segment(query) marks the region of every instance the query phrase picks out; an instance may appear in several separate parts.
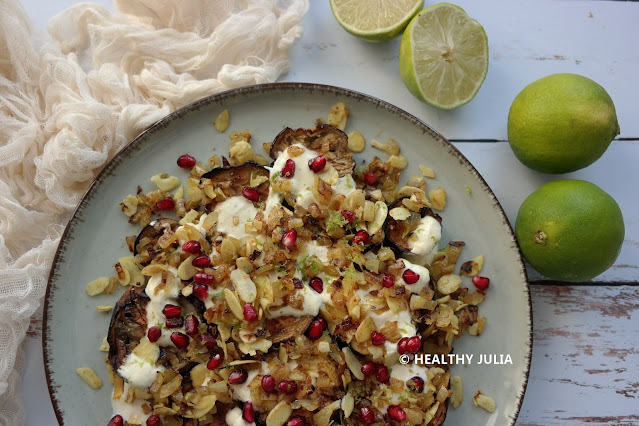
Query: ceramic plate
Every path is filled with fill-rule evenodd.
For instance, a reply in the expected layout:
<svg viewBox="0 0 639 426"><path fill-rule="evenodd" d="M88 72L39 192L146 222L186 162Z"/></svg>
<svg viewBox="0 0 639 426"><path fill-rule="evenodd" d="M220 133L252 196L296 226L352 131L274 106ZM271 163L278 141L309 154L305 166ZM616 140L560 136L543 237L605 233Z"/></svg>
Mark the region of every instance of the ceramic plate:
<svg viewBox="0 0 639 426"><path fill-rule="evenodd" d="M359 130L367 141L396 139L410 164L402 176L404 180L418 170L419 163L433 167L438 177L428 181L429 188L444 187L447 192L447 204L443 214L443 241L458 239L466 242L461 261L483 254L486 260L482 274L491 278L491 286L479 312L487 317L485 332L479 337L465 336L454 344L456 354L474 355L471 365L452 367L452 373L463 376L464 402L458 409L449 409L446 424L501 425L514 424L524 396L530 366L532 318L528 285L522 259L506 217L493 193L467 159L439 134L413 116L383 101L344 89L313 84L283 83L242 88L206 98L173 113L152 126L115 157L99 175L84 197L64 233L51 271L45 305L44 359L51 398L59 423L67 425L105 425L112 415L110 400L112 387L108 384L104 353L97 351L109 326L110 314L97 312L95 305L113 304L125 290L120 286L114 294L88 298L84 289L87 283L100 276L112 276L114 263L118 257L129 255L123 237L140 232L138 226L128 225L117 204L140 184L145 190L152 189L149 177L160 172L181 176L186 175L175 163L182 153L189 153L199 159L206 159L213 153L228 153L230 130L250 129L258 153L262 142L270 142L283 127L314 127L314 119L327 117L329 108L338 101L344 101L351 112L346 131ZM105 383L99 390L93 391L74 372L80 366L92 367ZM479 389L496 400L497 410L491 414L472 404L472 397ZM224 109L228 109L232 118L226 133L218 133L210 122ZM511 364L478 365L480 354L510 356ZM386 159L386 154L371 148L355 159L371 159L375 153ZM467 277L463 285L472 285Z"/></svg>

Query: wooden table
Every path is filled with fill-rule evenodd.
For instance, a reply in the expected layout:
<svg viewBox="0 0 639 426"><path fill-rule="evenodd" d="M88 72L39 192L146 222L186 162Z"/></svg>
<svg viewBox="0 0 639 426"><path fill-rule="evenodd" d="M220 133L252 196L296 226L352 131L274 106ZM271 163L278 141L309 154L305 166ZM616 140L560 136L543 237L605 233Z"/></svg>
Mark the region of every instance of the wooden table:
<svg viewBox="0 0 639 426"><path fill-rule="evenodd" d="M530 269L534 317L534 350L529 384L518 425L583 424L639 424L639 190L639 116L636 104L639 97L639 3L618 1L581 1L460 0L456 2L483 25L488 35L490 48L490 68L482 88L470 104L453 111L439 111L418 102L404 87L398 73L398 40L379 45L362 42L343 31L333 18L327 1L313 0L304 23L305 34L291 51L291 70L282 80L331 84L363 92L390 102L417 116L451 140L475 166L494 191L512 222L524 198L543 183L561 178L579 178L595 183L615 198L623 211L626 227L626 237L620 257L612 268L591 282L576 285L550 282ZM544 175L531 171L517 161L508 145L506 129L508 109L516 94L529 83L543 76L558 72L574 72L591 78L606 88L616 104L621 133L601 159L586 169L562 176ZM24 346L27 361L23 392L29 425L48 425L56 423L45 383L42 361L41 314L34 317ZM41 29L49 17L76 2L72 0L53 0L45 4L37 0L24 0L25 7Z"/></svg>

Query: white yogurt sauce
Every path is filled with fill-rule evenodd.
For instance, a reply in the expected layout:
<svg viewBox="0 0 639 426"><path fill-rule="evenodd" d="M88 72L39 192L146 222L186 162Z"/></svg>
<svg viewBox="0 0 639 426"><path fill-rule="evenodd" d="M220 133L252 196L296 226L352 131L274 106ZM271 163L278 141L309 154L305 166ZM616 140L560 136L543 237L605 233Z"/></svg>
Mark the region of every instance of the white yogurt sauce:
<svg viewBox="0 0 639 426"><path fill-rule="evenodd" d="M415 293L419 293L420 290L429 286L430 280L430 275L428 269L425 267L411 262L403 258L401 259L404 263L405 267L401 274L396 278L396 285L403 285L408 292ZM402 277L403 273L407 268L411 270L419 275L419 280L412 284L407 284Z"/></svg>
<svg viewBox="0 0 639 426"><path fill-rule="evenodd" d="M160 346L174 346L170 339L171 332L176 331L184 332L184 327L167 330L165 326L166 319L162 311L166 304L170 304L179 305L177 298L179 297L181 286L181 281L177 277L177 270L170 266L169 271L170 273L164 288L157 290L162 281L162 273L156 274L150 277L145 290L150 300L147 304L146 308L147 324L148 328L155 326L162 330L162 334L156 344Z"/></svg>
<svg viewBox="0 0 639 426"><path fill-rule="evenodd" d="M345 175L345 176L338 178L338 181L332 187L333 192L347 196L351 193L355 191L357 188L356 184L350 174Z"/></svg>
<svg viewBox="0 0 639 426"><path fill-rule="evenodd" d="M243 418L242 408L236 407L228 411L225 417L225 421L228 426L254 426L255 424L254 422L250 423L246 422Z"/></svg>
<svg viewBox="0 0 639 426"><path fill-rule="evenodd" d="M118 370L118 374L125 379L127 384L134 387L142 389L146 389L151 386L157 377L157 373L165 370L164 366L155 366L159 353L159 347L157 352L150 362L138 356L132 352L128 355L124 362Z"/></svg>
<svg viewBox="0 0 639 426"><path fill-rule="evenodd" d="M218 214L218 219L216 229L222 233L233 238L240 239L246 236L253 236L257 234L253 232L247 233L244 225L253 221L258 211L252 202L243 196L239 195L227 199L217 204L213 211ZM237 226L234 223L234 218L238 218Z"/></svg>
<svg viewBox="0 0 639 426"><path fill-rule="evenodd" d="M418 226L408 239L408 244L413 254L419 256L424 255L434 250L441 237L441 225L434 217L427 215L420 219L420 222Z"/></svg>
<svg viewBox="0 0 639 426"><path fill-rule="evenodd" d="M277 179L283 179L291 183L289 191L295 197L296 203L302 207L307 208L313 203L318 203L313 194L312 189L315 185L315 180L316 174L308 167L308 161L318 156L318 152L308 149L300 144L293 144L305 150L301 155L295 157L291 157L287 150L282 151L274 163L271 169L271 180L280 174L287 160L292 159L295 163L295 172L293 178L277 177ZM280 204L284 194L280 192L271 192L267 200L265 212L265 218L270 213L271 209Z"/></svg>
<svg viewBox="0 0 639 426"><path fill-rule="evenodd" d="M247 380L242 384L234 385L229 385L232 392L232 398L235 400L244 402L251 401L251 395L249 385L252 381L260 372L258 369L254 369L249 371ZM267 364L264 362L262 362L262 369L265 369Z"/></svg>

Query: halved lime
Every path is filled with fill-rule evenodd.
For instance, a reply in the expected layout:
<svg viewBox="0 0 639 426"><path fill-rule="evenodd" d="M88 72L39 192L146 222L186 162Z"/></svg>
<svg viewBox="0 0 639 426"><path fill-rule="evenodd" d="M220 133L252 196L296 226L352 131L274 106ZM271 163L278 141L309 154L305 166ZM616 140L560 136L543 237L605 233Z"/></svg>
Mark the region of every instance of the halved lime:
<svg viewBox="0 0 639 426"><path fill-rule="evenodd" d="M440 3L425 9L412 19L405 31L400 44L399 63L401 77L408 89L419 99L435 107L442 109L452 109L468 103L476 95L486 76L488 69L488 45L486 33L481 25L475 20L470 18L462 8L448 3Z"/></svg>
<svg viewBox="0 0 639 426"><path fill-rule="evenodd" d="M330 5L333 13L339 24L348 32L364 40L371 42L380 42L389 40L401 34L404 29L416 13L423 8L424 0L330 0Z"/></svg>

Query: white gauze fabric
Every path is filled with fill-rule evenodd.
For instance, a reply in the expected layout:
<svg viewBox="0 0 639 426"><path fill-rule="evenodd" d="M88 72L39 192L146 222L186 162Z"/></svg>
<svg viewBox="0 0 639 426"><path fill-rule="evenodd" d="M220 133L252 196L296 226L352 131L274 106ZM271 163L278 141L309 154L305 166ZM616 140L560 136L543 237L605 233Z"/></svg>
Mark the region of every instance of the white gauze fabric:
<svg viewBox="0 0 639 426"><path fill-rule="evenodd" d="M201 97L239 86L274 81L288 69L288 49L302 34L301 21L308 8L308 0L115 0L115 14L93 4L79 4L52 18L48 25L49 38L41 43L18 0L0 1L0 425L24 424L24 411L19 397L24 355L20 347L31 317L42 302L52 259L64 226L85 190L106 162L143 130L168 113Z"/></svg>

